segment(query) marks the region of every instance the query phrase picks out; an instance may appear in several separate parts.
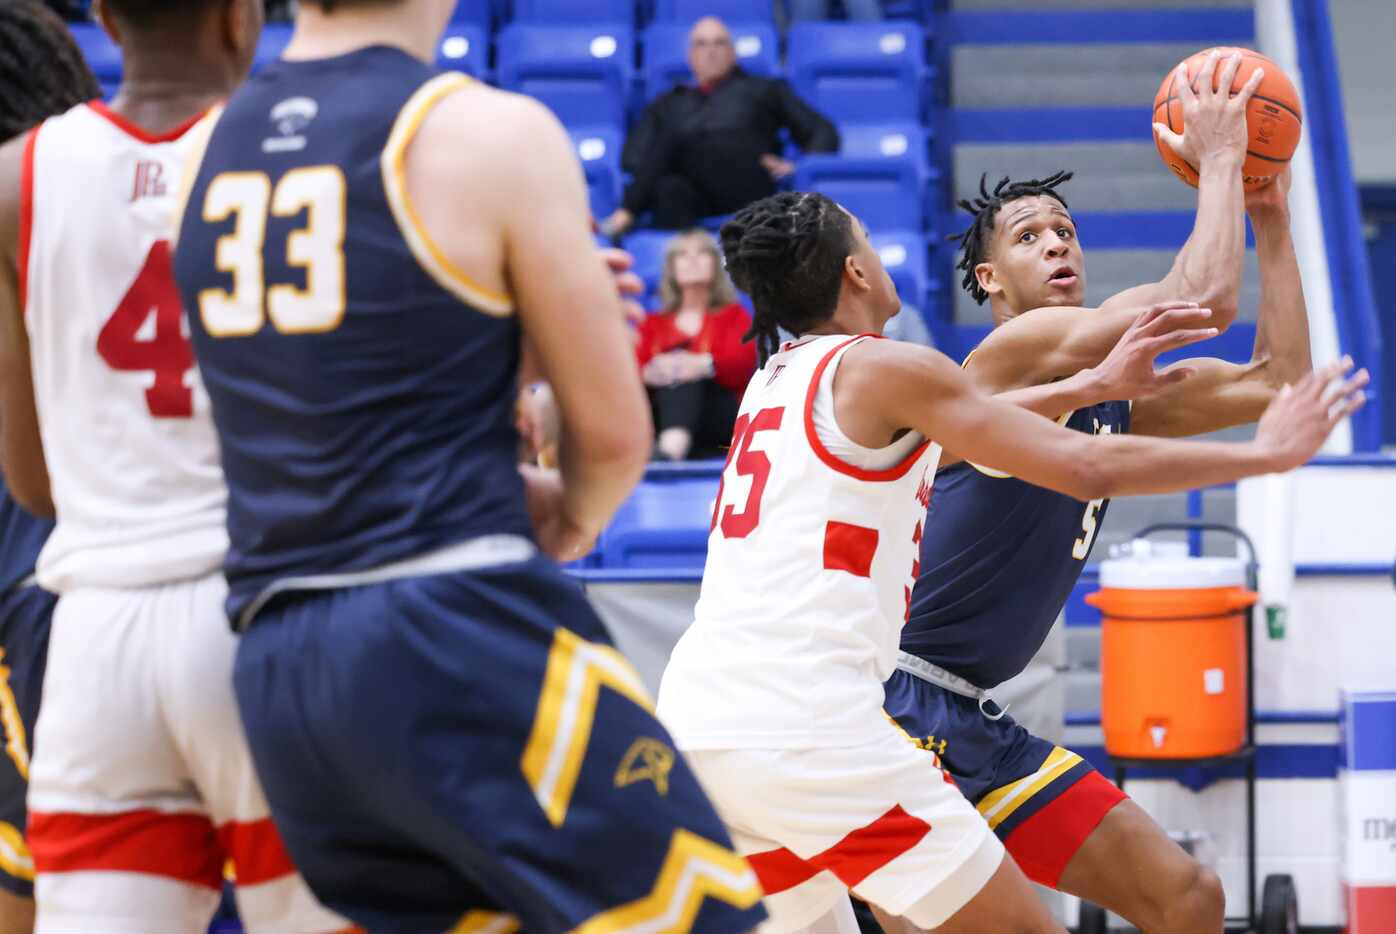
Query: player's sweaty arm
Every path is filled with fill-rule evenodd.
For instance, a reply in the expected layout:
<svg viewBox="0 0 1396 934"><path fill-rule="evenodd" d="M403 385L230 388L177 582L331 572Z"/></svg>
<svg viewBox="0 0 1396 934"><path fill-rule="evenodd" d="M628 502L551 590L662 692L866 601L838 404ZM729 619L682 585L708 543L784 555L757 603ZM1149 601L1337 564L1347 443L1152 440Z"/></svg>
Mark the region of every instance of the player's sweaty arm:
<svg viewBox="0 0 1396 934"><path fill-rule="evenodd" d="M1190 442L1131 436L1093 436L1069 430L1016 406L983 394L947 357L927 348L891 341L866 341L848 349L835 377L835 413L842 430L858 444L883 447L900 431L909 427L974 461L1085 501L1113 496L1170 492L1298 467L1314 454L1337 423L1364 403L1360 390L1367 380L1365 371L1330 387L1352 365L1349 359L1331 365L1281 394L1264 416L1254 441L1236 443Z"/></svg>
<svg viewBox="0 0 1396 934"><path fill-rule="evenodd" d="M23 508L39 516L52 517L54 513L48 473L44 457L33 390L29 346L19 294L18 251L22 157L27 134L12 140L0 148L0 466L12 495Z"/></svg>
<svg viewBox="0 0 1396 934"><path fill-rule="evenodd" d="M1193 369L1195 376L1135 404L1131 421L1132 433L1171 437L1192 435L1256 421L1284 385L1298 381L1312 370L1308 316L1297 257L1291 235L1287 199L1290 178L1288 169L1270 185L1247 196L1247 207L1255 231L1261 283L1260 311L1252 360L1242 365L1216 359L1192 359L1174 366Z"/></svg>
<svg viewBox="0 0 1396 934"><path fill-rule="evenodd" d="M563 478L562 517L579 538L595 537L641 477L653 440L649 408L624 328L620 296L590 234L590 213L582 172L563 128L541 103L472 84L443 100L424 123L407 156L409 188L425 222L457 267L486 279L485 286L511 295L540 367L551 384L562 414L561 467Z"/></svg>
<svg viewBox="0 0 1396 934"><path fill-rule="evenodd" d="M1241 170L1247 147L1246 107L1264 75L1258 68L1235 98L1228 95L1241 60L1238 54L1221 61L1214 55L1204 64L1197 77L1195 93L1180 65L1181 80L1176 81L1184 112L1184 134L1180 137L1161 124L1155 124L1155 132L1199 171L1198 209L1193 230L1164 280L1123 291L1105 302L1102 308L1144 305L1172 298L1194 301L1213 310L1218 328L1228 328L1237 313L1245 247L1244 192ZM1213 90L1213 77L1220 67L1220 90Z"/></svg>

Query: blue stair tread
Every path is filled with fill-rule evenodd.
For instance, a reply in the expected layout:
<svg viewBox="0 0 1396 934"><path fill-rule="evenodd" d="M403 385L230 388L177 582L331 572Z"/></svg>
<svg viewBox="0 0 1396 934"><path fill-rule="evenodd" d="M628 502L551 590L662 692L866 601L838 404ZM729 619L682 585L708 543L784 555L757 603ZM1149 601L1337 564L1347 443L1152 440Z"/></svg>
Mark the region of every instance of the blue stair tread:
<svg viewBox="0 0 1396 934"><path fill-rule="evenodd" d="M1021 10L1017 11L962 11L949 14L948 32L952 42L969 45L1158 43L1195 42L1201 45L1251 43L1255 35L1255 11L1248 9L1190 9L1103 9L1056 11Z"/></svg>

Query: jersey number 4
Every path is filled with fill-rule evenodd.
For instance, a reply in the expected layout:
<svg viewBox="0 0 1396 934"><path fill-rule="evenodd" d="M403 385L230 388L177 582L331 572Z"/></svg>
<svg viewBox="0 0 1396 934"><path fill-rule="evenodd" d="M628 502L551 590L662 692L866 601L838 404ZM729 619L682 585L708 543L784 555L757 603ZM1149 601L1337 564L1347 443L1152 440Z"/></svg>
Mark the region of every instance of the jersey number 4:
<svg viewBox="0 0 1396 934"><path fill-rule="evenodd" d="M758 432L778 429L781 425L784 411L783 407L762 409L754 415L741 415L735 423L732 443L719 485L710 528L719 528L725 538L745 538L756 528L760 520L761 501L769 476L771 465L768 455L762 451L752 451L749 446ZM738 513L732 504L723 505L727 468L735 464L737 476L751 477L751 484L745 504Z"/></svg>
<svg viewBox="0 0 1396 934"><path fill-rule="evenodd" d="M185 379L194 362L191 344L183 331L183 311L173 276L170 246L167 241L157 241L151 248L139 273L98 336L97 352L112 369L125 372L152 372L155 380L145 393L149 411L156 418L187 418L193 416L193 394ZM153 317L153 332L146 325Z"/></svg>

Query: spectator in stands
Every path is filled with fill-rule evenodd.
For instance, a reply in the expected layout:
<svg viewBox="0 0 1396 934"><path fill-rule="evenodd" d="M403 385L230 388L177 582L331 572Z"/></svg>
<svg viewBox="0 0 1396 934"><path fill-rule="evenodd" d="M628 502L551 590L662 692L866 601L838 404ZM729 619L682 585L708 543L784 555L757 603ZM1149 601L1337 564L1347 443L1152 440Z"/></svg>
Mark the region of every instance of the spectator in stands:
<svg viewBox="0 0 1396 934"><path fill-rule="evenodd" d="M787 0L789 18L792 23L808 20L825 20L831 18L832 10L832 0ZM880 0L842 0L849 21L876 21L882 18Z"/></svg>
<svg viewBox="0 0 1396 934"><path fill-rule="evenodd" d="M660 286L662 311L647 317L638 328L637 356L652 403L657 434L655 458L671 460L720 456L730 441L741 395L756 367L755 344L744 340L752 322L745 308L736 301L735 289L723 269L717 244L708 232L698 228L675 235L666 249Z"/></svg>
<svg viewBox="0 0 1396 934"><path fill-rule="evenodd" d="M737 65L731 36L722 21L710 17L699 20L690 32L688 57L694 84L677 87L652 101L628 136L622 155L622 167L634 177L619 208L604 221L603 231L614 238L631 227L642 212L653 211L654 225L661 229L686 229L707 216L729 213L774 192L778 182L792 174L795 165L781 156L780 130L785 129L804 152L834 152L840 141L834 125L799 98L785 81L749 75Z"/></svg>

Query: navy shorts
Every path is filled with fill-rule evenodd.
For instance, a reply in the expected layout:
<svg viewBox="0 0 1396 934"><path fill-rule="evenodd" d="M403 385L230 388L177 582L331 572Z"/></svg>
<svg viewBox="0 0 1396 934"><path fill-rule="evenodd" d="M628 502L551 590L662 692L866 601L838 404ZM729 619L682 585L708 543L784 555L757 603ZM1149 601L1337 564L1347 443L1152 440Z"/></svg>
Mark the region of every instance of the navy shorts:
<svg viewBox="0 0 1396 934"><path fill-rule="evenodd" d="M1068 863L1109 811L1127 797L1079 755L1031 734L1006 714L994 721L980 711L978 702L898 669L886 684L885 710L916 744L937 754L947 772L984 817L1027 876L1040 884L1055 888Z"/></svg>
<svg viewBox="0 0 1396 934"><path fill-rule="evenodd" d="M375 933L446 930L545 933L576 930L621 933L659 927L672 932L745 932L765 918L755 874L732 849L725 829L652 708L639 677L619 653L578 587L549 560L539 557L521 563L284 597L260 613L240 643L234 676L240 711L270 808L293 860L323 903Z"/></svg>
<svg viewBox="0 0 1396 934"><path fill-rule="evenodd" d="M58 597L34 585L12 588L0 596L0 725L3 729L5 755L0 760L0 888L17 895L32 898L34 869L24 834L27 821L26 800L31 744L41 696L52 616Z"/></svg>

